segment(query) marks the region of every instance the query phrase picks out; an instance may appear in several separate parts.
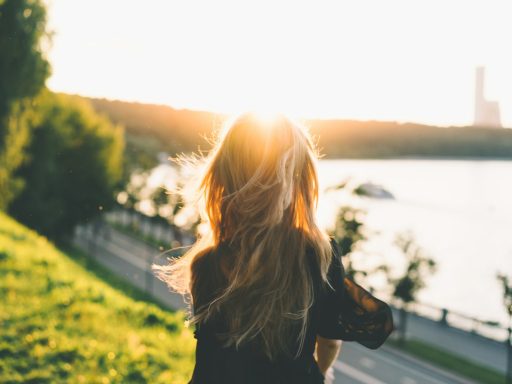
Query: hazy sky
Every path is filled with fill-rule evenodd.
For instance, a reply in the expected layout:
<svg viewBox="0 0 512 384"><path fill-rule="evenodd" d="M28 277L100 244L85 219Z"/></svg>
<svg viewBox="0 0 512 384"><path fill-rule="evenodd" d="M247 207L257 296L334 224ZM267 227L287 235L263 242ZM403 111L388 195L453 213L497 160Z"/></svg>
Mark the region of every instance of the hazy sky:
<svg viewBox="0 0 512 384"><path fill-rule="evenodd" d="M501 103L503 124L512 127L512 0L422 0L282 1L104 0L48 0L50 28L56 32L49 56L54 71L47 84L52 90L98 97L166 104L179 108L203 109L222 112L235 112L247 108L279 110L302 117L330 117L411 121L449 125L471 124L473 116L474 72L476 65L484 65L487 69L486 96Z"/></svg>

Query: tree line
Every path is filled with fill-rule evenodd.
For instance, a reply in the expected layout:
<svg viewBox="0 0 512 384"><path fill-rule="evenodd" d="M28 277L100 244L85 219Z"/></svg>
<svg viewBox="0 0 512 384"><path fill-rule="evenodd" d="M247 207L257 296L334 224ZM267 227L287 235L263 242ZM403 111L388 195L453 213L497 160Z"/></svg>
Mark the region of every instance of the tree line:
<svg viewBox="0 0 512 384"><path fill-rule="evenodd" d="M114 191L120 188L128 170L123 160L124 144L124 129L119 125L115 125L106 117L96 113L89 103L81 98L53 93L44 84L52 71L46 56L46 48L51 44L52 34L46 27L47 16L45 6L41 0L0 0L0 208L35 230L59 241L69 238L76 223L94 219L102 210L107 209L114 204Z"/></svg>
<svg viewBox="0 0 512 384"><path fill-rule="evenodd" d="M309 128L326 158L378 158L415 157L444 158L512 158L512 129L477 127L439 127L420 124L375 121L325 120L314 119L302 121ZM94 98L87 98L98 112L108 115L113 121L125 125L128 136L134 138L127 146L133 152L144 152L152 138L152 145L147 153L154 153L160 150L173 154L209 149L212 133L220 128L227 116L203 111L181 110L162 105L155 105Z"/></svg>

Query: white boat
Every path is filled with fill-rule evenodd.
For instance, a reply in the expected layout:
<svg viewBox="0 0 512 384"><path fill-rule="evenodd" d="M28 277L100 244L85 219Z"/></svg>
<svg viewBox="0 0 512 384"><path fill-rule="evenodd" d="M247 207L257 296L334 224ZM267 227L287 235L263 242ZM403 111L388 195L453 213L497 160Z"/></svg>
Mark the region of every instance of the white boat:
<svg viewBox="0 0 512 384"><path fill-rule="evenodd" d="M386 190L383 186L369 182L367 182L360 185L352 191L353 193L360 196L364 196L373 198L384 199L393 199L395 198L392 193Z"/></svg>

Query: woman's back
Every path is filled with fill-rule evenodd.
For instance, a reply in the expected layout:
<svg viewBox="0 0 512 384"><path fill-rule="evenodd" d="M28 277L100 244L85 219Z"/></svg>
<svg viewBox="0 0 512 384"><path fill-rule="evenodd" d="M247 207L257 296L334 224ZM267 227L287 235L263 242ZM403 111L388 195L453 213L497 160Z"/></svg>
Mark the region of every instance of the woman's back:
<svg viewBox="0 0 512 384"><path fill-rule="evenodd" d="M391 313L388 306L357 286L349 298L344 281L344 272L335 241L330 240L333 248L332 259L328 274L328 280L332 286L331 288L322 283L320 272L312 248L308 248L306 254L315 288L315 297L313 305L309 310L309 321L303 346L298 357L281 356L273 361L269 360L262 351L257 338L237 349L233 347L223 347L218 335L227 331L225 317L230 315L227 311L218 314L205 323L197 324L194 334L197 340L196 357L196 364L190 384L201 384L260 383L271 384L275 383L314 384L324 383L324 377L315 361L314 354L317 335L328 338L358 341L371 348L375 348L385 340L393 328ZM209 252L194 269L201 281L200 294L193 299L196 306L208 305L224 287L226 281L219 262L222 248ZM300 348L297 341L301 325L297 325L289 340L291 350ZM356 301L365 297L366 303ZM345 325L340 319L340 315L345 318ZM339 312L343 307L345 313Z"/></svg>

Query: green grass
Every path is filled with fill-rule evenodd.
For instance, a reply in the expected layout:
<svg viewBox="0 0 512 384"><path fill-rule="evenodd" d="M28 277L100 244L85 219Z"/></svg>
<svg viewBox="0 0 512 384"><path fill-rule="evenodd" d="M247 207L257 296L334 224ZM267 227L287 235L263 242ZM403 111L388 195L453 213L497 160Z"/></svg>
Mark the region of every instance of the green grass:
<svg viewBox="0 0 512 384"><path fill-rule="evenodd" d="M68 255L58 250L49 241L24 227L0 212L0 383L187 383L193 370L195 341L191 330L184 326L184 313L165 310L146 295L131 287L74 250Z"/></svg>
<svg viewBox="0 0 512 384"><path fill-rule="evenodd" d="M497 384L501 384L505 383L505 376L502 374L486 367L478 365L465 359L431 346L420 341L414 340L408 340L401 346L396 339L390 339L387 344L415 356L447 370L455 373L459 375L465 376L474 381L482 383Z"/></svg>

